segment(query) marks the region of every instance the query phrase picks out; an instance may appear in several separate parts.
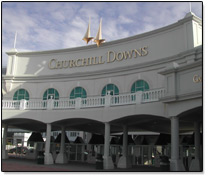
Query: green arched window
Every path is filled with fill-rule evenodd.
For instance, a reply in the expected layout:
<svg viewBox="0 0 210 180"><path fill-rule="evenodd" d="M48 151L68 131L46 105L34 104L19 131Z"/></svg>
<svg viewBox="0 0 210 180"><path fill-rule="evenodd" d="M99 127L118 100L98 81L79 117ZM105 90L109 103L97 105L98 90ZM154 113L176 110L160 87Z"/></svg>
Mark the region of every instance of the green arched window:
<svg viewBox="0 0 210 180"><path fill-rule="evenodd" d="M143 80L139 80L135 82L134 82L131 88L131 93L134 93L138 91L145 91L149 90L149 86L147 82Z"/></svg>
<svg viewBox="0 0 210 180"><path fill-rule="evenodd" d="M29 100L29 95L28 91L27 91L24 89L20 89L16 91L13 97L13 100L23 100L21 99Z"/></svg>
<svg viewBox="0 0 210 180"><path fill-rule="evenodd" d="M107 84L103 89L101 94L102 96L106 96L109 90L110 94L111 95L119 95L119 90L117 86L113 84Z"/></svg>
<svg viewBox="0 0 210 180"><path fill-rule="evenodd" d="M44 93L43 98L43 100L46 100L51 99L51 97L52 95L52 100L53 99L58 100L59 98L59 94L57 90L53 88L51 88L47 89Z"/></svg>
<svg viewBox="0 0 210 180"><path fill-rule="evenodd" d="M80 87L77 87L73 89L70 94L70 99L74 99L79 97L82 98L86 98L87 96L86 90L84 88Z"/></svg>

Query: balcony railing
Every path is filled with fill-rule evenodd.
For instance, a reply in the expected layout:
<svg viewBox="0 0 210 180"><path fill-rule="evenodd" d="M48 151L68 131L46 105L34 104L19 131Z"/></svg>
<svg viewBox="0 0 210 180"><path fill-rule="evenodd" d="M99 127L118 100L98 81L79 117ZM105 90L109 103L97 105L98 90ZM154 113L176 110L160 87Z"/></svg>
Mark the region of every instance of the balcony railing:
<svg viewBox="0 0 210 180"><path fill-rule="evenodd" d="M145 92L139 91L135 93L130 93L117 95L113 95L113 96L108 93L108 95L104 96L82 98L70 99L62 99L56 100L52 99L46 100L24 100L24 99L19 101L15 100L3 100L2 103L2 109L21 110L33 110L60 109L76 109L87 108L100 107L119 106L133 104L140 104L154 102L159 101L159 99L165 96L165 89L154 89L156 90L144 91Z"/></svg>

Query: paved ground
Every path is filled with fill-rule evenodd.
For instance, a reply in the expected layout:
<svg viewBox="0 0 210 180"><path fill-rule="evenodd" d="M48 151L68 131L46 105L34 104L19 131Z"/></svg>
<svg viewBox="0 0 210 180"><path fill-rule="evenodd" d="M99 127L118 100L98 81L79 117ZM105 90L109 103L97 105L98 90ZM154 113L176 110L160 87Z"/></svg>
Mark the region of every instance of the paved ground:
<svg viewBox="0 0 210 180"><path fill-rule="evenodd" d="M30 172L42 171L47 172L90 172L96 172L100 171L102 172L107 171L107 170L96 169L96 165L95 164L91 164L78 162L71 162L67 164L59 164L47 165L43 165L37 164L37 162L33 160L20 159L16 158L10 158L6 160L2 160L2 166L1 170L4 172L14 172L20 171L25 172L29 171ZM155 167L147 166L138 166L128 169L120 169L116 168L112 170L110 170L108 171L116 172L155 172L162 171L163 169Z"/></svg>

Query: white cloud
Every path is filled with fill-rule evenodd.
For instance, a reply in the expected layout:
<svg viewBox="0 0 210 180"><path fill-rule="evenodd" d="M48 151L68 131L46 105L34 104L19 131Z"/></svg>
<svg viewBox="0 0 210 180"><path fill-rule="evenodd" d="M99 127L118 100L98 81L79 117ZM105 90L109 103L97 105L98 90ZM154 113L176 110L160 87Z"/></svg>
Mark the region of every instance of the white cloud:
<svg viewBox="0 0 210 180"><path fill-rule="evenodd" d="M188 3L182 2L134 2L55 2L21 2L2 2L2 35L3 57L3 66L6 66L7 59L4 52L14 47L13 46L15 31L18 31L18 36L16 45L17 49L32 50L42 50L66 48L85 45L82 39L86 31L89 19L91 16L91 35L95 37L98 29L100 18L103 18L102 29L102 36L108 41L123 38L151 30L173 23L182 18L188 11ZM200 16L202 13L202 8L201 3L196 3L192 2L192 10Z"/></svg>
<svg viewBox="0 0 210 180"><path fill-rule="evenodd" d="M123 24L127 24L135 22L131 19L122 15L120 15L117 22Z"/></svg>

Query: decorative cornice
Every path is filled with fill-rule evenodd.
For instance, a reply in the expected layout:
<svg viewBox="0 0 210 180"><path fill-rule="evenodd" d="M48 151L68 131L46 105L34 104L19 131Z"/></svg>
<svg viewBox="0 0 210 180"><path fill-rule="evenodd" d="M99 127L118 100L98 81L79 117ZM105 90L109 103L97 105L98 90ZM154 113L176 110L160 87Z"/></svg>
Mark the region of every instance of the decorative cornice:
<svg viewBox="0 0 210 180"><path fill-rule="evenodd" d="M23 76L10 76L4 75L3 74L2 79L7 80L21 81L34 80L40 80L53 79L53 80L57 79L82 78L88 78L91 76L95 77L95 76L99 77L107 76L115 74L115 75L120 73L125 74L128 72L135 71L139 71L139 69L148 68L150 69L148 70L157 69L155 70L165 68L168 63L184 59L186 57L201 51L202 53L202 46L199 47L185 51L176 55L159 59L157 59L153 61L142 63L140 64L123 67L119 67L111 69L100 70L92 72L82 72L71 74L71 77L69 77L69 74L60 74L52 75L38 76L30 75L30 74ZM193 67L199 64L202 64L202 61L195 61L195 62L191 64L187 64L186 66ZM170 70L162 70L158 72L161 74L164 74ZM183 68L185 68L184 66L183 64ZM157 67L160 66L162 67Z"/></svg>
<svg viewBox="0 0 210 180"><path fill-rule="evenodd" d="M179 101L187 100L190 99L190 100L193 99L200 98L204 97L202 95L202 91L196 91L194 92L188 93L176 95L168 96L166 96L162 98L160 98L160 101L164 103L171 103Z"/></svg>
<svg viewBox="0 0 210 180"><path fill-rule="evenodd" d="M17 49L14 48L12 49L5 53L8 55L14 55L18 53Z"/></svg>
<svg viewBox="0 0 210 180"><path fill-rule="evenodd" d="M178 72L193 68L198 68L198 67L202 68L202 66L203 62L201 61L195 61L193 62L192 62L188 64L181 65L176 68L173 67L167 68L163 70L162 70L159 72L157 73L164 75L176 72Z"/></svg>

